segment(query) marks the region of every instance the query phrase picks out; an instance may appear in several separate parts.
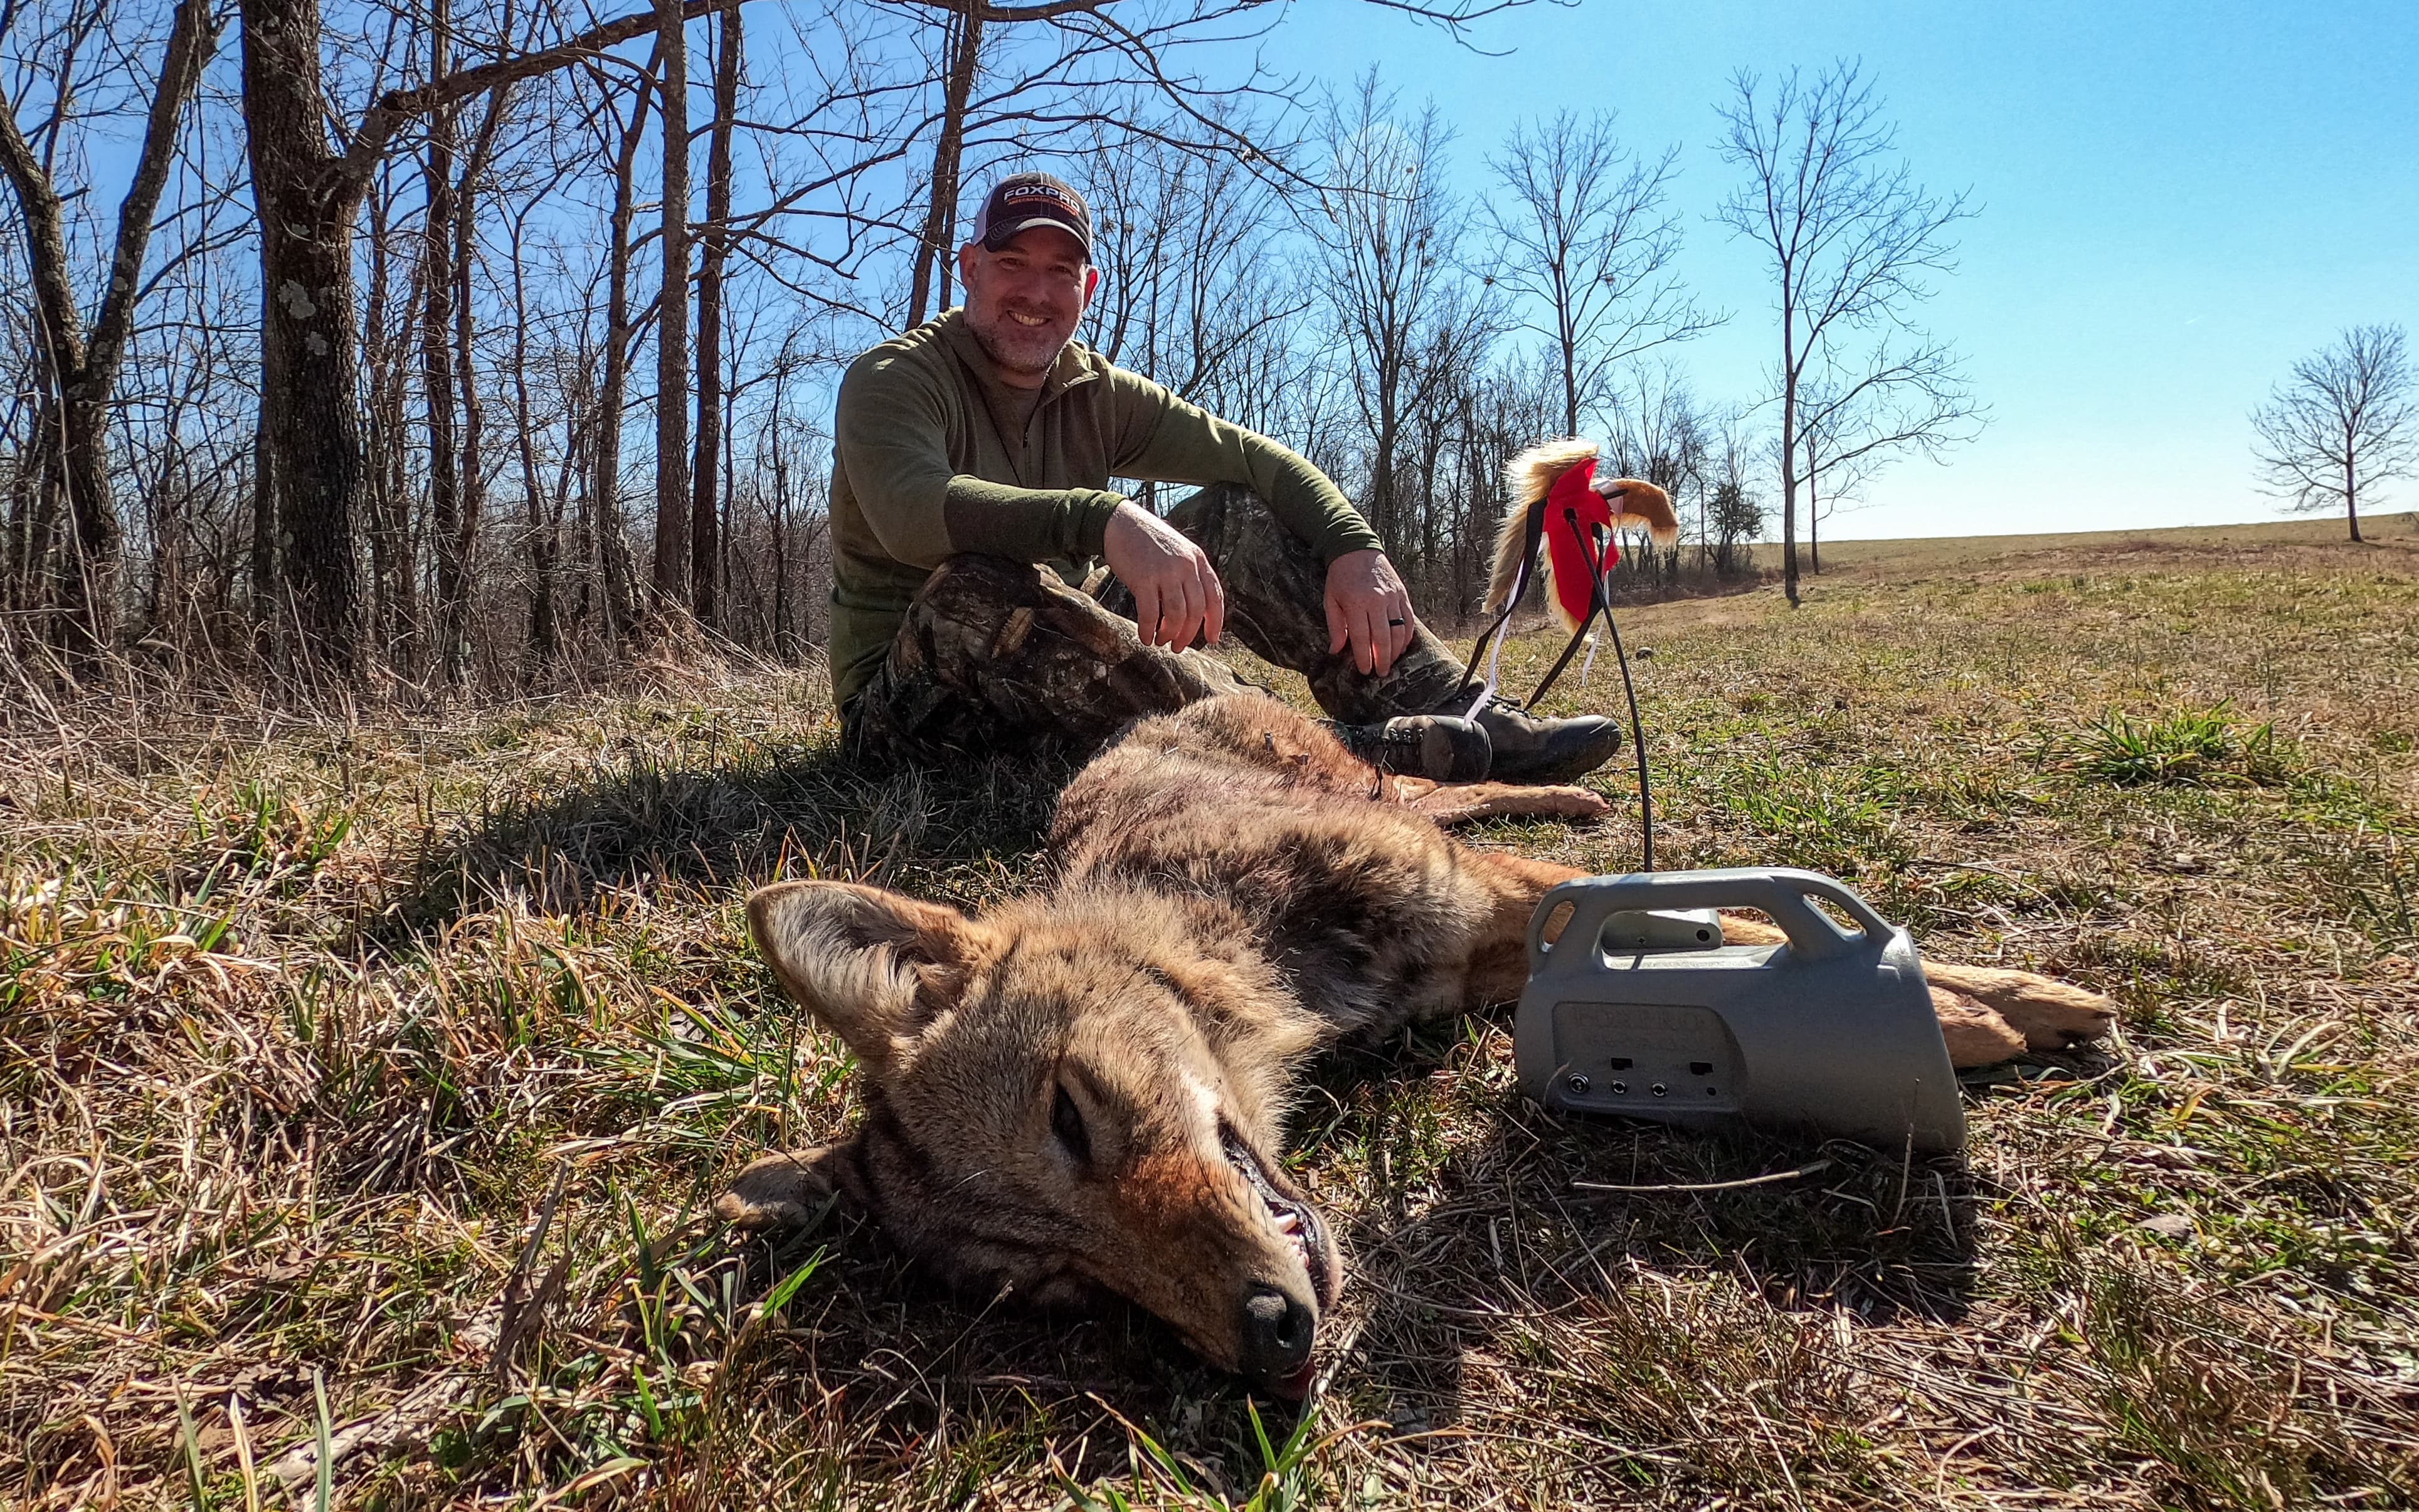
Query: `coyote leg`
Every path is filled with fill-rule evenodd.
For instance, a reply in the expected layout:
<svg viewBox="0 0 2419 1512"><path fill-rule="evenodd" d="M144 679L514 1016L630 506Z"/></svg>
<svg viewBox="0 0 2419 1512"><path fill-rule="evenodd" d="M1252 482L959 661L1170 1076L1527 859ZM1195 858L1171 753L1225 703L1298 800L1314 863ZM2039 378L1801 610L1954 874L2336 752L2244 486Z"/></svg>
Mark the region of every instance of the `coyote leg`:
<svg viewBox="0 0 2419 1512"><path fill-rule="evenodd" d="M1425 792L1399 794L1396 801L1444 827L1489 817L1524 817L1594 820L1609 813L1611 807L1599 794L1576 786L1523 786L1488 782L1450 786L1427 784Z"/></svg>
<svg viewBox="0 0 2419 1512"><path fill-rule="evenodd" d="M1929 991L1953 1069L1964 1069L1995 1064L2012 1057L2026 1048L2025 1038L1991 1009L1961 994L1933 984Z"/></svg>
<svg viewBox="0 0 2419 1512"><path fill-rule="evenodd" d="M1486 890L1490 907L1471 944L1468 975L1472 1004L1511 1003L1518 998L1527 980L1527 938L1530 922L1539 900L1552 886L1593 874L1581 869L1535 860L1504 852L1472 850L1456 846L1457 856L1467 871ZM1548 944L1556 931L1548 930Z"/></svg>
<svg viewBox="0 0 2419 1512"><path fill-rule="evenodd" d="M1936 991L1946 989L1985 1007L2010 1026L2031 1050L2061 1050L2105 1034L2117 1021L2117 1005L2102 995L2033 973L2015 970L1926 962L1926 976Z"/></svg>

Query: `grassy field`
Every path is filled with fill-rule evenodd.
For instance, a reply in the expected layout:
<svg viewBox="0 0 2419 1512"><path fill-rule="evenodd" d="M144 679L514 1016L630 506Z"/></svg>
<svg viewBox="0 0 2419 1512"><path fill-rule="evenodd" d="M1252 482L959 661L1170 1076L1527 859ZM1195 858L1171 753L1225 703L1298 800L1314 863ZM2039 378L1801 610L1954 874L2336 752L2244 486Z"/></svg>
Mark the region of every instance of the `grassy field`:
<svg viewBox="0 0 2419 1512"><path fill-rule="evenodd" d="M1768 591L1628 613L1662 801L1664 865L1792 862L1844 876L1943 957L2044 968L2115 995L2129 1016L2112 1043L1973 1079L1966 1162L1548 1118L1518 1095L1500 1018L1323 1064L1291 1157L1353 1257L1321 1391L1303 1412L1251 1401L1139 1315L1045 1319L937 1289L843 1211L778 1254L727 1250L703 1207L752 1152L833 1135L851 1114L846 1063L778 994L746 944L739 898L776 875L849 874L972 904L1018 887L1048 814L1047 780L1007 769L868 780L840 766L818 678L754 676L453 716L293 719L126 706L9 717L0 783L0 1504L34 1506L976 1506L2388 1507L2419 1493L2419 549L2377 546L1946 552L1911 581L1841 558L1795 614ZM1475 839L1613 871L1635 864L1634 807L1596 828L1504 825ZM1804 1168L1802 1178L1732 1192L1591 1193L1573 1183L1690 1184ZM1602 665L1570 706L1617 696Z"/></svg>
<svg viewBox="0 0 2419 1512"><path fill-rule="evenodd" d="M2050 560L2081 562L2119 570L2231 555L2274 562L2310 554L2324 559L2350 543L2344 519L2329 516L2202 527L1983 536L1837 541L1821 546L1822 563L1828 571L1853 576L1922 577L1943 572L2027 570ZM2395 512L2363 519L2365 541L2401 553L2419 548L2419 512ZM1770 568L1779 562L1778 547L1764 545L1754 548L1757 563Z"/></svg>

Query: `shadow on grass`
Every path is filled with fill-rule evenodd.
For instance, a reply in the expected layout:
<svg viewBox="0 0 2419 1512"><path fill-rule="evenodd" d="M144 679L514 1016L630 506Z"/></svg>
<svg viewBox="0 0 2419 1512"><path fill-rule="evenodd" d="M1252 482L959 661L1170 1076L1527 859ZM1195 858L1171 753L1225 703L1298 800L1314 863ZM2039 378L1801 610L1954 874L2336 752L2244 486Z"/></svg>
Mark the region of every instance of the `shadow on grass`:
<svg viewBox="0 0 2419 1512"><path fill-rule="evenodd" d="M1618 1443L1675 1444L1700 1440L1707 1400L1761 1397L1766 1412L1803 1412L1834 1355L1803 1347L1808 1319L1827 1314L1841 1327L1954 1321L1965 1312L1975 1269L1974 1179L1960 1160L1917 1161L1846 1142L1778 1137L1739 1126L1702 1134L1635 1121L1551 1115L1520 1095L1502 1054L1457 1072L1415 1046L1398 1057L1342 1057L1323 1067L1320 1082L1346 1110L1333 1130L1335 1165L1356 1160L1370 1185L1348 1230L1362 1312L1349 1366L1338 1376L1355 1418L1385 1420L1446 1450L1460 1429L1504 1427L1504 1403L1554 1401L1558 1413ZM1715 1184L1794 1171L1800 1175L1754 1186L1703 1190ZM1486 1041L1466 1041L1447 1053L1473 1056Z"/></svg>
<svg viewBox="0 0 2419 1512"><path fill-rule="evenodd" d="M834 741L815 745L674 756L637 750L600 764L593 778L555 792L494 795L422 856L411 882L370 933L372 944L393 946L422 938L502 897L547 915L582 915L608 892L679 886L739 889L781 876L821 875L865 881L973 905L1018 887L1036 856L1071 764L1049 758L992 759L954 768L919 767L872 773L843 761Z"/></svg>

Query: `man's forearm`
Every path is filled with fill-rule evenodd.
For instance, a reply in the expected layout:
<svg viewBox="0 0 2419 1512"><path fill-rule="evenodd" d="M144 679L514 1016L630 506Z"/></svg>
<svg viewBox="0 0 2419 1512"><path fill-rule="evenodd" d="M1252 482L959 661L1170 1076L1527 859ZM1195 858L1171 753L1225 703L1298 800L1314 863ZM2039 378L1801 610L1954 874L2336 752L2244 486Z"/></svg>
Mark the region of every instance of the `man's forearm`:
<svg viewBox="0 0 2419 1512"><path fill-rule="evenodd" d="M1309 461L1275 440L1222 420L1139 378L1128 403L1157 406L1149 437L1116 464L1124 475L1180 483L1226 483L1247 487L1263 500L1282 525L1330 563L1355 550L1383 548L1379 537L1339 489Z"/></svg>
<svg viewBox="0 0 2419 1512"><path fill-rule="evenodd" d="M942 517L952 551L977 551L1025 562L1078 561L1100 556L1106 525L1124 498L1104 488L1029 489L988 482L961 473L949 479Z"/></svg>

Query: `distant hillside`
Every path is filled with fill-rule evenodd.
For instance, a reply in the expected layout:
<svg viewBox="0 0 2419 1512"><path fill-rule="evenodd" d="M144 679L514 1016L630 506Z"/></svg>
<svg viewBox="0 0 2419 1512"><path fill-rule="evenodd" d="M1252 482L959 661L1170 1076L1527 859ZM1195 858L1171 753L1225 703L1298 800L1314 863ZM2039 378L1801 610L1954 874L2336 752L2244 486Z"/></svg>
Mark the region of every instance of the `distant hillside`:
<svg viewBox="0 0 2419 1512"><path fill-rule="evenodd" d="M1824 542L1821 550L1825 571L1893 577L1973 569L2034 567L2092 561L2145 563L2164 559L2204 559L2215 555L2354 551L2340 516L2229 525L2102 532ZM2365 542L2400 571L2419 570L2419 513L2394 513L2362 519ZM1769 542L1756 547L1756 564L1778 568L1780 546Z"/></svg>

